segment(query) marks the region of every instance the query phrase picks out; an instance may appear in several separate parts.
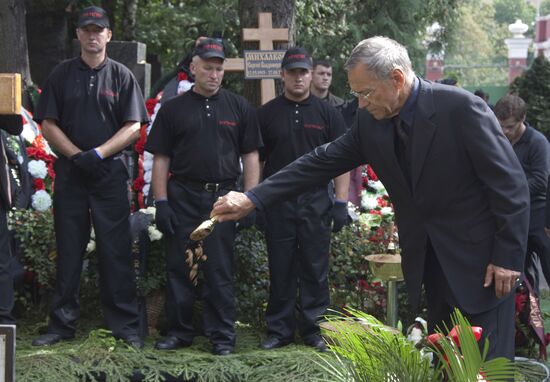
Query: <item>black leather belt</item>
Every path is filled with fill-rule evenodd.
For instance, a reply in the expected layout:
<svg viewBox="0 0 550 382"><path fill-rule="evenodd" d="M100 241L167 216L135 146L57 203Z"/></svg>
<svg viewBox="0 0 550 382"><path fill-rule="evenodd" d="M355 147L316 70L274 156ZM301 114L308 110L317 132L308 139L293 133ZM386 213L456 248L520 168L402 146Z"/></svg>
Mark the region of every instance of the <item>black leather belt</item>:
<svg viewBox="0 0 550 382"><path fill-rule="evenodd" d="M186 185L199 189L209 192L217 192L221 190L228 189L235 189L235 180L221 182L217 183L211 182L206 182L195 180L190 179L182 177L176 176L175 180L180 183Z"/></svg>

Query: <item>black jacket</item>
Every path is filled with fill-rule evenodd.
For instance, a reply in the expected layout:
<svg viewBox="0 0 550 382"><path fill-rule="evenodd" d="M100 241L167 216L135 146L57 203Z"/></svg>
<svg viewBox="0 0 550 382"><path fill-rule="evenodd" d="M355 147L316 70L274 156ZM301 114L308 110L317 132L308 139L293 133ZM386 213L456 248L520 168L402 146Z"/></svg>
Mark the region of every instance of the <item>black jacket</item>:
<svg viewBox="0 0 550 382"><path fill-rule="evenodd" d="M369 163L385 186L394 204L402 254L402 265L410 301L414 306L419 302L428 237L431 242L442 269L459 305L472 314L490 310L504 300L496 297L493 284L490 288L483 288L485 271L489 263L522 272L526 248L529 213L529 191L524 173L511 145L503 134L496 118L483 100L461 89L421 80L411 138L412 152L411 170L412 190L408 185L396 157L394 146L394 128L390 119L376 120L365 110L359 110L355 124L350 131L336 141L320 147L300 158L250 191L265 206L275 203L314 185L322 183L361 164Z"/></svg>

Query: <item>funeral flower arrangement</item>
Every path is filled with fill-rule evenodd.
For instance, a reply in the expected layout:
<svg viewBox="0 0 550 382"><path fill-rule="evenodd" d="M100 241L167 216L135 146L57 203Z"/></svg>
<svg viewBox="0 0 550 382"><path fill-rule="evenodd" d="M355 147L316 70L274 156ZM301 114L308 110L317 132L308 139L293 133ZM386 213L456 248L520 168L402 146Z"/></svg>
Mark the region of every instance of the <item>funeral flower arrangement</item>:
<svg viewBox="0 0 550 382"><path fill-rule="evenodd" d="M329 271L331 298L336 308L340 310L351 308L366 311L379 318L384 317L386 305L386 288L380 281L372 277L367 262L364 257L369 254L384 253L396 251L397 235L394 225L394 210L385 188L369 165L363 167L362 176L361 206L349 206L350 213L354 218L353 222L339 233L333 234L331 246L331 263Z"/></svg>
<svg viewBox="0 0 550 382"><path fill-rule="evenodd" d="M371 231L372 235L369 240L373 242L379 242L388 246L388 245L397 243L397 236L394 223L394 212L392 203L384 186L368 164L365 168L363 176L363 189L361 193L361 206L357 212L359 221L367 231Z"/></svg>
<svg viewBox="0 0 550 382"><path fill-rule="evenodd" d="M15 207L9 212L8 219L9 228L13 233L17 243L20 260L23 264L25 281L31 283L35 281L41 286L52 288L55 275L55 238L52 208L52 196L55 178L54 165L56 157L41 134L40 126L33 121L30 113L23 109L22 115L24 126L21 136L9 136L7 140L7 148L12 157L16 158L15 163L10 163L11 173L15 183L16 192L15 197ZM28 297L28 290L23 290L19 298ZM30 193L29 200L24 199ZM24 182L30 181L30 185Z"/></svg>

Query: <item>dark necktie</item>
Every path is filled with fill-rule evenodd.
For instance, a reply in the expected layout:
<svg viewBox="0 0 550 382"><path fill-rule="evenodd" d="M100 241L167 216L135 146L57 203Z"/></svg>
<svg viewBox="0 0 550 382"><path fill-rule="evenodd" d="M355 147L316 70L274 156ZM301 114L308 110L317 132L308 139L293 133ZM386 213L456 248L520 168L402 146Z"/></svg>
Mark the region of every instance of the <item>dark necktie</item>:
<svg viewBox="0 0 550 382"><path fill-rule="evenodd" d="M397 139L396 146L396 154L400 166L410 188L411 184L410 158L409 141L409 133L406 129L399 116L393 117L393 122L395 127L395 131Z"/></svg>
<svg viewBox="0 0 550 382"><path fill-rule="evenodd" d="M408 133L402 123L401 119L397 116L393 118L393 119L395 127L395 130L398 137L403 146L405 152L407 151L408 145L408 140L409 138Z"/></svg>

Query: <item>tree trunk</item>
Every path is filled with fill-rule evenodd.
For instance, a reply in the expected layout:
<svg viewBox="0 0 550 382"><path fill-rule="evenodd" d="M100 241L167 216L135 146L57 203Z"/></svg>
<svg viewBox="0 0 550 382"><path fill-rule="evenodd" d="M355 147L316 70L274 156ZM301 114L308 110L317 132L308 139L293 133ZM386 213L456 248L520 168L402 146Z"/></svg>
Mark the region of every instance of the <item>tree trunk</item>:
<svg viewBox="0 0 550 382"><path fill-rule="evenodd" d="M26 16L28 52L30 63L30 70L34 82L38 87L42 87L53 68L58 64L67 58L73 56L71 41L69 34L68 23L68 18L70 14L63 7L56 5L46 7L37 1L30 1L26 3L28 11ZM74 35L74 28L72 32Z"/></svg>
<svg viewBox="0 0 550 382"><path fill-rule="evenodd" d="M274 49L287 49L288 46L294 45L295 35L295 12L296 14L295 0L239 0L239 13L241 28L258 28L258 12L272 12L273 28L289 28L289 43L274 43ZM243 89L243 96L256 105L260 105L261 101L260 80L246 80ZM242 42L242 50L258 50L259 47L257 42ZM282 85L280 80L276 80L276 90L277 94L281 94L282 90Z"/></svg>
<svg viewBox="0 0 550 382"><path fill-rule="evenodd" d="M0 0L0 72L13 73L21 73L23 84L25 90L32 85L29 64L26 30L25 15L25 6L24 1L18 0Z"/></svg>
<svg viewBox="0 0 550 382"><path fill-rule="evenodd" d="M136 17L138 4L138 0L124 0L123 6L122 29L122 40L127 41L135 41L136 33Z"/></svg>
<svg viewBox="0 0 550 382"><path fill-rule="evenodd" d="M115 31L116 27L115 21L115 16L117 5L117 0L101 0L101 7L106 11L109 18L110 24L110 29L114 31ZM118 38L113 38L113 40L114 40Z"/></svg>

